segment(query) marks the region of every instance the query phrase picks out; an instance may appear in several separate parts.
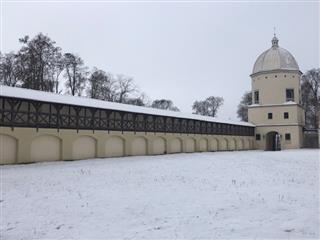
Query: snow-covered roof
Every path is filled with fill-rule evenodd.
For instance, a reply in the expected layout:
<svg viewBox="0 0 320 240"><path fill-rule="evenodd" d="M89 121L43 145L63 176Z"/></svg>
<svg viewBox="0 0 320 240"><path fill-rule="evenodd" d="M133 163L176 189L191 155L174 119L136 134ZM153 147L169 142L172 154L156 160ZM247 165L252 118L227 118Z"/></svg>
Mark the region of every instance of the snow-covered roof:
<svg viewBox="0 0 320 240"><path fill-rule="evenodd" d="M212 122L224 123L244 126L248 126L253 127L254 125L250 123L246 122L225 120L220 119L211 117L179 112L158 109L125 104L105 101L83 97L64 95L46 92L15 87L11 87L5 86L0 85L0 96L12 97L40 101L57 103L74 105L79 106L91 107L105 109L110 109L114 110L130 112L147 114L172 117L191 119Z"/></svg>

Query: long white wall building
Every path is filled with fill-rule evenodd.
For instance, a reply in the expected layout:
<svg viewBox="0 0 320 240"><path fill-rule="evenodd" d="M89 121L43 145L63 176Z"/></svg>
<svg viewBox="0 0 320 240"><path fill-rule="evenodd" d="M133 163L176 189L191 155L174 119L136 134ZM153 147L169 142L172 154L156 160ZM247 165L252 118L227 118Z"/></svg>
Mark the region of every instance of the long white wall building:
<svg viewBox="0 0 320 240"><path fill-rule="evenodd" d="M243 122L222 121L214 118L182 113L108 102L80 97L66 96L38 91L19 88L0 86L0 103L1 107L0 118L1 127L0 138L1 152L0 156L1 164L9 164L45 161L82 159L100 157L115 157L135 155L150 155L185 152L220 151L254 149L254 125Z"/></svg>

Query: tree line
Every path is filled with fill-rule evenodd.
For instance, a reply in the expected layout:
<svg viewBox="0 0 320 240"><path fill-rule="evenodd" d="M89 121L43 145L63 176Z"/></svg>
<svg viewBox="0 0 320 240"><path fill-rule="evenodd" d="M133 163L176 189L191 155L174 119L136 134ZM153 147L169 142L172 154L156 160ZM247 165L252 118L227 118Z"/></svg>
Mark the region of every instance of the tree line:
<svg viewBox="0 0 320 240"><path fill-rule="evenodd" d="M5 54L1 54L0 71L1 83L8 86L19 87L50 92L59 93L70 94L74 96L85 96L98 99L115 102L126 103L133 100L133 98L140 98L142 97L133 95L138 92L132 78L121 75L114 76L100 69L94 68L90 71L81 57L73 53L63 53L61 48L55 45L57 44L47 36L39 32L35 37L31 39L27 36L18 40L23 45L16 53L12 52ZM64 83L64 87L60 85Z"/></svg>
<svg viewBox="0 0 320 240"><path fill-rule="evenodd" d="M150 101L146 94L140 91L134 82L133 78L120 74L115 75L95 67L90 71L88 66L86 66L83 59L79 55L72 53L64 53L60 47L49 37L41 33L30 39L28 36L18 39L22 46L17 52L12 52L4 54L0 53L0 84L9 86L26 88L62 94L67 94L81 96L113 102L143 106L174 111L180 111L170 99L158 99ZM301 78L301 95L302 105L306 111L306 126L309 128L318 128L320 105L320 68L307 71ZM193 113L207 116L216 117L219 108L223 105L224 98L210 95L207 99L195 101L192 106ZM251 92L247 91L243 96L238 106L237 113L238 117L243 121L248 121L248 106L252 104L252 99Z"/></svg>
<svg viewBox="0 0 320 240"><path fill-rule="evenodd" d="M29 36L18 39L22 46L17 52L12 52L4 54L0 53L0 84L15 87L19 87L61 94L69 94L75 96L81 96L113 102L143 106L174 111L180 111L170 99L158 99L151 102L147 96L139 90L137 86L134 82L133 78L120 74L115 75L94 67L90 71L88 66L86 66L83 59L78 55L74 53L64 52L51 38L46 35L40 33L31 39ZM202 101L195 101L192 107L194 113L204 115L215 117L219 108L223 103L223 98L211 96Z"/></svg>
<svg viewBox="0 0 320 240"><path fill-rule="evenodd" d="M316 129L318 128L320 113L320 68L312 69L304 73L301 77L300 84L301 82L301 104L305 111L305 115L306 127L312 129ZM252 104L252 95L251 91L246 91L242 97L237 109L237 114L239 118L243 121L248 121L248 106Z"/></svg>

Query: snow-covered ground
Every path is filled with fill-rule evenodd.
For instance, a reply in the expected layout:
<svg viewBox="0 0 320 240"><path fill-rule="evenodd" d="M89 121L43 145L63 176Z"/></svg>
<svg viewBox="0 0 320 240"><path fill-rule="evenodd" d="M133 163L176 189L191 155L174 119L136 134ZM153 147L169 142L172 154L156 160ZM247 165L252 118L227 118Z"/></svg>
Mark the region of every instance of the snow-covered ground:
<svg viewBox="0 0 320 240"><path fill-rule="evenodd" d="M57 162L10 166L2 166L1 222L1 239L53 239L72 238L76 239L95 238L157 239L162 238L235 238L319 238L319 150L289 150L278 152L251 151L184 154L87 160L70 162Z"/></svg>

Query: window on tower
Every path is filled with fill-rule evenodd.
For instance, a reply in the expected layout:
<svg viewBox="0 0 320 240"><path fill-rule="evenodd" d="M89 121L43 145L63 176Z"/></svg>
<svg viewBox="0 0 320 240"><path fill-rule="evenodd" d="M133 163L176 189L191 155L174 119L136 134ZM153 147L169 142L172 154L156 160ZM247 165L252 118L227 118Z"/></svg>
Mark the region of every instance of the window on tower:
<svg viewBox="0 0 320 240"><path fill-rule="evenodd" d="M286 141L290 141L291 139L291 134L290 133L286 133L285 135L285 139Z"/></svg>
<svg viewBox="0 0 320 240"><path fill-rule="evenodd" d="M257 90L255 91L254 92L254 102L255 104L259 104L259 91Z"/></svg>
<svg viewBox="0 0 320 240"><path fill-rule="evenodd" d="M268 113L268 119L272 119L273 118L273 114L272 113Z"/></svg>
<svg viewBox="0 0 320 240"><path fill-rule="evenodd" d="M287 103L289 101L294 101L294 89L286 89L286 99Z"/></svg>

